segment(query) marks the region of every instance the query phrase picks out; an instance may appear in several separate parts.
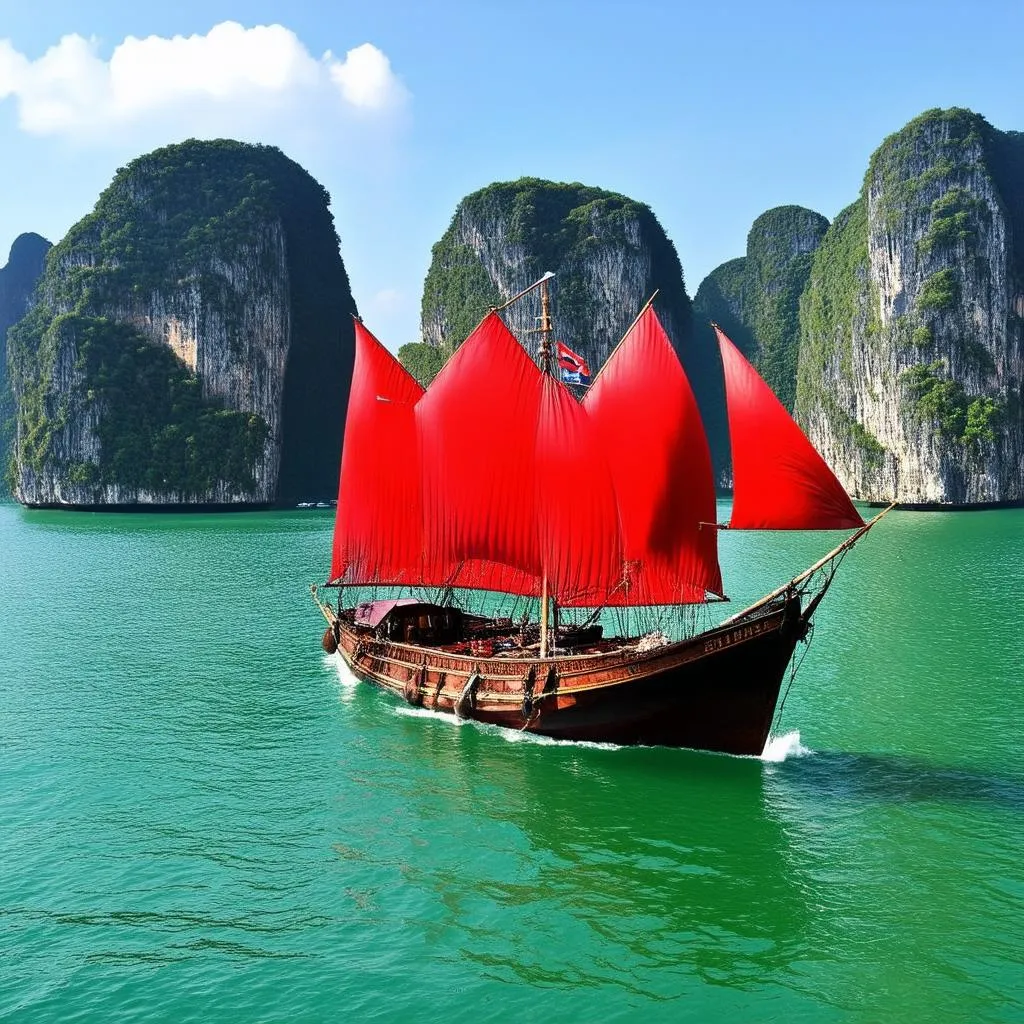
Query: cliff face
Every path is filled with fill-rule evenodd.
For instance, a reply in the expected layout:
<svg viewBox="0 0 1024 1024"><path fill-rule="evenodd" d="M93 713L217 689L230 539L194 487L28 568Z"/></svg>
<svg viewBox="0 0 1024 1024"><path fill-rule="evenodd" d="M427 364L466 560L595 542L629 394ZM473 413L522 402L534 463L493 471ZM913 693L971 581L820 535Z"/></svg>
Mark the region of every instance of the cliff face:
<svg viewBox="0 0 1024 1024"><path fill-rule="evenodd" d="M700 330L709 331L705 321L715 320L757 367L762 376L787 408L792 410L795 401L799 340L799 299L809 279L812 257L830 225L826 219L813 211L797 206L783 206L767 211L756 219L748 235L746 256L728 262L712 271L698 289L694 304Z"/></svg>
<svg viewBox="0 0 1024 1024"><path fill-rule="evenodd" d="M35 310L12 331L12 379L18 406L14 492L27 504L118 505L151 504L261 504L332 495L335 489L353 350L352 301L324 191L307 173L275 149L230 142L191 142L154 152L121 170L94 209L51 253Z"/></svg>
<svg viewBox="0 0 1024 1024"><path fill-rule="evenodd" d="M1021 393L1024 369L1024 135L996 131L978 115L955 109L928 112L885 141L873 157L859 199L836 219L814 257L810 282L801 302L801 340L796 413L810 437L854 497L918 502L1018 501L1024 498L1024 418Z"/></svg>
<svg viewBox="0 0 1024 1024"><path fill-rule="evenodd" d="M706 345L694 345L691 305L675 248L648 207L629 198L592 187L526 178L514 182L494 184L465 198L458 206L448 231L435 246L422 300L422 331L425 344L441 355L433 360L417 346L408 346L399 354L419 376L429 376L466 337L491 305L500 305L549 271L556 272L552 293L556 337L586 359L593 373L604 363L650 295L657 289L656 310L685 366L703 410L713 406L715 353ZM504 317L511 330L527 343L540 315L539 295L535 293L506 310Z"/></svg>
<svg viewBox="0 0 1024 1024"><path fill-rule="evenodd" d="M17 237L12 244L7 265L0 269L0 355L6 352L6 334L8 329L25 315L28 309L29 301L44 268L46 255L52 244L36 233L26 233ZM4 360L0 359L0 375L4 372Z"/></svg>
<svg viewBox="0 0 1024 1024"><path fill-rule="evenodd" d="M26 233L17 237L12 245L7 265L0 269L0 473L7 464L8 450L14 429L14 405L7 378L6 342L8 329L26 314L36 285L43 272L46 254L52 244L36 233Z"/></svg>
<svg viewBox="0 0 1024 1024"><path fill-rule="evenodd" d="M748 293L753 299L750 320L757 346L755 361L760 373L786 407L792 411L795 402L799 341L799 300L809 278L813 254L820 244L829 226L827 219L813 211L797 206L783 206L768 211L755 220L747 239L747 261Z"/></svg>
<svg viewBox="0 0 1024 1024"><path fill-rule="evenodd" d="M711 334L710 321L717 322L748 358L756 358L757 344L749 322L752 315L752 303L749 295L750 287L747 271L747 260L745 256L730 260L711 271L701 283L694 298L693 307L698 330Z"/></svg>

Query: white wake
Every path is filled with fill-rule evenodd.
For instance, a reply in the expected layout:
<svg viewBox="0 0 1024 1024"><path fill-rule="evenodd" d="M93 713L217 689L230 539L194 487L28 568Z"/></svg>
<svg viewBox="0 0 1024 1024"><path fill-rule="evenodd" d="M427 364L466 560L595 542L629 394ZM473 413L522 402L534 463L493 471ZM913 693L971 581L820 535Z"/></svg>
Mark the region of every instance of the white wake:
<svg viewBox="0 0 1024 1024"><path fill-rule="evenodd" d="M780 736L770 736L760 757L762 761L772 763L780 763L791 757L801 757L814 753L811 749L803 745L800 740L800 734L797 729Z"/></svg>

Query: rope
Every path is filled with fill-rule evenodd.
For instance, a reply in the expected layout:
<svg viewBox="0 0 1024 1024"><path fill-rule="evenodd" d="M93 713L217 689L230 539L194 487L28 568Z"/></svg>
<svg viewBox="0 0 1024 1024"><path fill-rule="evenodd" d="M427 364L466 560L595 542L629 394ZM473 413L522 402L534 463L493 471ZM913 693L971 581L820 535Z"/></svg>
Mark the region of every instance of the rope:
<svg viewBox="0 0 1024 1024"><path fill-rule="evenodd" d="M529 718L523 724L518 731L525 731L539 716L541 709L537 708L532 710Z"/></svg>
<svg viewBox="0 0 1024 1024"><path fill-rule="evenodd" d="M827 577L815 596L809 603L804 612L807 617L807 631L803 639L805 646L799 660L791 662L789 678L781 701L773 718L772 731L776 732L780 729L785 705L791 688L809 650L813 638L815 626L809 616L813 614L825 593L831 585L841 564L851 548L847 547L839 551L830 559L816 570L805 582L809 584L815 576L825 575ZM801 589L805 593L812 588L807 586Z"/></svg>
<svg viewBox="0 0 1024 1024"><path fill-rule="evenodd" d="M781 701L774 717L771 732L776 733L780 727L786 701L795 678L809 650L814 632L814 622L808 622L808 631L805 637L805 648L798 662L792 663L788 682Z"/></svg>

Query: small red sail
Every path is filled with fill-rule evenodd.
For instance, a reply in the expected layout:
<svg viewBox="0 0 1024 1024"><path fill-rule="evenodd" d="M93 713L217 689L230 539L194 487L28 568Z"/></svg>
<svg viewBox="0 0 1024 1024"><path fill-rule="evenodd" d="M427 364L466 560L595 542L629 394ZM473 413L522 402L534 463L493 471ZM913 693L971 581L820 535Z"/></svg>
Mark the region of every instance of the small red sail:
<svg viewBox="0 0 1024 1024"><path fill-rule="evenodd" d="M349 584L387 584L420 582L423 547L421 482L414 406L423 394L423 388L358 320L355 326L356 353L346 423L332 554L331 580Z"/></svg>
<svg viewBox="0 0 1024 1024"><path fill-rule="evenodd" d="M648 307L606 363L583 402L609 464L617 495L627 566L627 584L610 597L608 604L624 605L704 602L707 592L722 595L722 582L717 553L715 497L710 454L694 394L679 360L653 309Z"/></svg>
<svg viewBox="0 0 1024 1024"><path fill-rule="evenodd" d="M730 528L737 529L794 530L851 529L864 525L845 490L778 399L717 324L715 328L723 361L733 465L734 498Z"/></svg>

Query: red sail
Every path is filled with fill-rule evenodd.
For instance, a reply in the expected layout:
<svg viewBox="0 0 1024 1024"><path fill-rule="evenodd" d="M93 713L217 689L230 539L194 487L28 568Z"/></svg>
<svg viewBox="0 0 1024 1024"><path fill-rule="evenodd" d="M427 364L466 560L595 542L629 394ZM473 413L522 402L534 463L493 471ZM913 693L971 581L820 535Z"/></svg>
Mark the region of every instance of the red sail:
<svg viewBox="0 0 1024 1024"><path fill-rule="evenodd" d="M722 579L717 557L717 531L711 526L716 520L714 485L709 451L698 409L689 381L652 307L646 310L607 362L583 402L609 464L617 492L628 573L627 585L613 595L608 603L622 605L702 602L706 592L722 595Z"/></svg>
<svg viewBox="0 0 1024 1024"><path fill-rule="evenodd" d="M492 312L470 336L436 378L417 407L424 479L425 549L433 558L427 574L437 576L447 565L449 585L537 595L547 574L549 593L562 604L600 604L622 577L618 508L611 478L587 415L572 394L554 378L542 374L498 316Z"/></svg>
<svg viewBox="0 0 1024 1024"><path fill-rule="evenodd" d="M346 424L332 555L331 579L348 584L419 582L423 547L421 483L414 407L424 391L416 381L358 320L355 327L356 353Z"/></svg>
<svg viewBox="0 0 1024 1024"><path fill-rule="evenodd" d="M730 528L783 530L852 529L864 524L839 481L764 381L717 325L716 331L723 362L732 453L734 496Z"/></svg>
<svg viewBox="0 0 1024 1024"><path fill-rule="evenodd" d="M537 594L542 568L535 509L536 454L534 440L540 413L541 383L538 369L495 312L488 315L440 371L416 409L422 457L424 512L424 550L429 553L434 573L451 566L447 581L452 585Z"/></svg>
<svg viewBox="0 0 1024 1024"><path fill-rule="evenodd" d="M619 512L613 480L591 420L574 395L552 376L543 376L541 412L536 438L537 458L536 511L543 562L551 593L561 605L594 606L606 603L610 593L618 592L623 574L623 551L620 538Z"/></svg>

